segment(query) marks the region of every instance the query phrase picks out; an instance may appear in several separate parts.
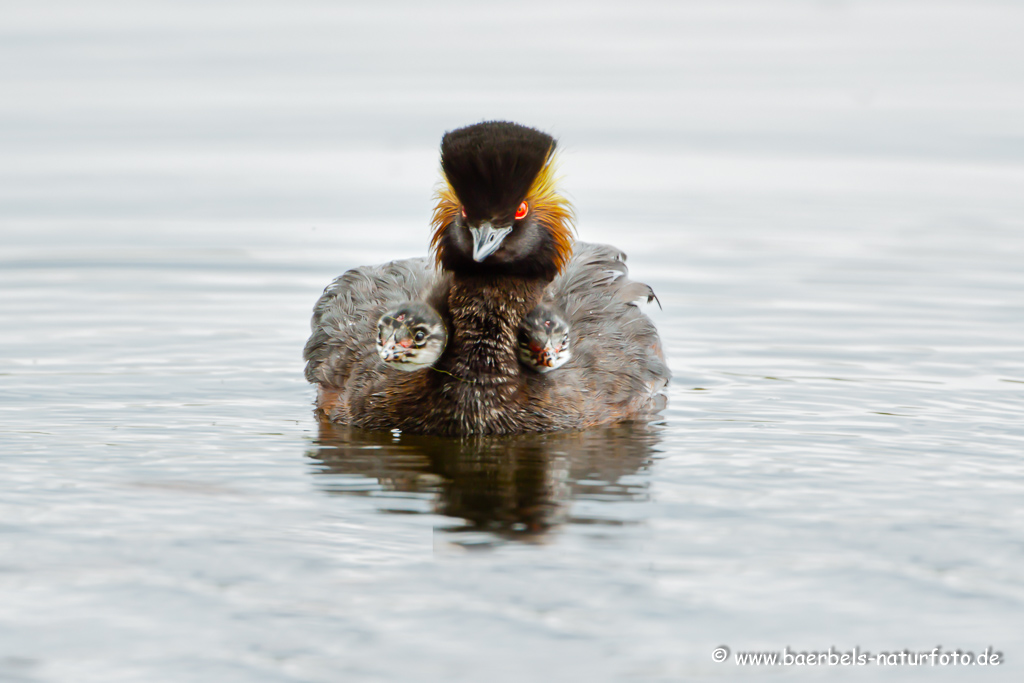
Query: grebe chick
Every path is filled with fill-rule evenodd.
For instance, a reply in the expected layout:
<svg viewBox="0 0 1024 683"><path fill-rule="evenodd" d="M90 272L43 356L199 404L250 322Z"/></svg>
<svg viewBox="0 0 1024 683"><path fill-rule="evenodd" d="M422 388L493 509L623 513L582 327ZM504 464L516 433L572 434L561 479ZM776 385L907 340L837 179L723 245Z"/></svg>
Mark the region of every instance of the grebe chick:
<svg viewBox="0 0 1024 683"><path fill-rule="evenodd" d="M382 361L390 367L403 371L413 371L433 365L443 353L447 342L447 333L439 314L427 304L416 302L405 302L383 314L377 324L376 350ZM519 357L524 365L538 372L548 372L561 366L571 358L568 340L569 326L550 304L540 304L525 317L518 330Z"/></svg>
<svg viewBox="0 0 1024 683"><path fill-rule="evenodd" d="M537 306L523 319L518 332L518 344L519 360L527 367L537 372L546 373L558 368L568 361L572 356L569 346L569 325L553 306L542 302Z"/></svg>
<svg viewBox="0 0 1024 683"><path fill-rule="evenodd" d="M431 307L424 303L409 300L384 313L377 323L377 332L376 348L381 360L390 367L400 370L410 372L434 365L443 352L447 341L446 329L438 313Z"/></svg>

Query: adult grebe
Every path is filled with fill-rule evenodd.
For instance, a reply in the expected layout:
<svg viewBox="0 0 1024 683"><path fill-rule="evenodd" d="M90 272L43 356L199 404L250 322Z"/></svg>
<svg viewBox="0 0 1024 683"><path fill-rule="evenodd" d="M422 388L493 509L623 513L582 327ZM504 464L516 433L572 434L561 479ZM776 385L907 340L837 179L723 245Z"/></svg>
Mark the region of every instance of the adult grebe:
<svg viewBox="0 0 1024 683"><path fill-rule="evenodd" d="M573 243L572 209L554 186L554 138L531 128L508 122L485 122L446 133L441 144L442 185L432 219L435 265L418 258L350 270L330 285L315 306L311 336L305 348L306 378L318 385L318 407L328 419L367 429L391 429L445 435L500 434L578 429L622 420L646 417L663 405L661 393L669 378L656 328L634 303L641 298L654 299L649 286L628 280L624 254L609 246ZM376 351L376 322L384 312L408 300L420 300L435 310L448 328L447 344L431 370L399 373L382 362ZM543 301L556 302L571 330L572 358L555 373L535 373L519 365L517 336L521 323Z"/></svg>

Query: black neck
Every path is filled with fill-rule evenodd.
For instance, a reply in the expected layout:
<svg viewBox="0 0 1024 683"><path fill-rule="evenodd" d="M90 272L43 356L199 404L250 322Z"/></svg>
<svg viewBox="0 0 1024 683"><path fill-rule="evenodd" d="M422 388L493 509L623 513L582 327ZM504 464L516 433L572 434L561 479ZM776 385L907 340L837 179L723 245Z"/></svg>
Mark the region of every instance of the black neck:
<svg viewBox="0 0 1024 683"><path fill-rule="evenodd" d="M519 375L520 369L517 357L517 330L524 317L539 303L547 280L504 275L488 276L469 274L455 274L448 294L448 304L452 327L446 352L440 364L442 368L459 377L473 377L480 383L504 383Z"/></svg>

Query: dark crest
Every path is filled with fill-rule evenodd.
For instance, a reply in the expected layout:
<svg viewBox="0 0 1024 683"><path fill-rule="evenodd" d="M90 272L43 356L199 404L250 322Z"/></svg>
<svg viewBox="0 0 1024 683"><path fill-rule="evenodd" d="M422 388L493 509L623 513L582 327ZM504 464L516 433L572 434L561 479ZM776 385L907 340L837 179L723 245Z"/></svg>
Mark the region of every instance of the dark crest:
<svg viewBox="0 0 1024 683"><path fill-rule="evenodd" d="M471 220L484 220L513 213L527 194L528 190L554 149L556 142L550 135L525 126L509 122L494 121L475 124L445 133L441 145L441 165L445 176Z"/></svg>

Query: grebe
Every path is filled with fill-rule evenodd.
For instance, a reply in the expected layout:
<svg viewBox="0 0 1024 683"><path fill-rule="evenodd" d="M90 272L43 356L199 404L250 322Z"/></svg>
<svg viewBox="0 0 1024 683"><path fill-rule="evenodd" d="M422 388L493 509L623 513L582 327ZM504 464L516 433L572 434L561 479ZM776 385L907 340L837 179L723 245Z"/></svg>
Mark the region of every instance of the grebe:
<svg viewBox="0 0 1024 683"><path fill-rule="evenodd" d="M410 301L388 311L378 320L376 348L381 359L391 367L405 371L413 371L431 366L439 359L445 348L447 336L444 324L439 315L434 309L422 302Z"/></svg>
<svg viewBox="0 0 1024 683"><path fill-rule="evenodd" d="M519 359L526 367L541 373L552 371L564 365L571 357L569 338L569 325L555 309L553 305L541 303L528 314L520 325L517 338Z"/></svg>
<svg viewBox="0 0 1024 683"><path fill-rule="evenodd" d="M624 254L611 247L573 242L573 210L555 186L554 139L545 133L511 122L486 122L447 132L441 143L442 184L432 218L434 265L422 258L352 269L329 285L313 310L312 334L305 348L306 377L318 386L317 406L326 419L362 428L445 435L506 434L576 429L649 416L664 404L663 390L670 376L655 327L634 303L654 296L649 286L628 280ZM408 300L422 301L438 312L448 331L447 345L433 366L440 372L391 372L375 351L376 322L386 310ZM573 357L556 373L537 373L524 368L518 361L518 330L525 317L543 301L556 302L573 334Z"/></svg>

